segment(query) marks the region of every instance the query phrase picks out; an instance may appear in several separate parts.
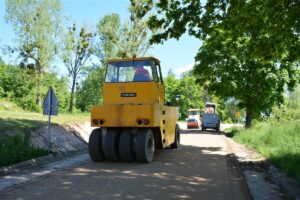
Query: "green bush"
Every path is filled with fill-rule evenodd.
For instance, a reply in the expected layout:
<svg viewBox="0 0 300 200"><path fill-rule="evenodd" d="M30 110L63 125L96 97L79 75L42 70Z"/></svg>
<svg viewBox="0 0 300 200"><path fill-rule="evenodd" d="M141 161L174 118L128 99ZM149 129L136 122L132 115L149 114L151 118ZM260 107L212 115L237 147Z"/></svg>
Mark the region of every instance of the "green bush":
<svg viewBox="0 0 300 200"><path fill-rule="evenodd" d="M17 163L34 158L46 155L48 154L47 150L35 147L31 144L30 135L29 131L25 131L24 134L20 134L10 137L0 136L0 167L6 166Z"/></svg>
<svg viewBox="0 0 300 200"><path fill-rule="evenodd" d="M25 69L18 66L6 65L0 63L0 97L5 99L16 104L23 109L29 111L35 111L40 112L42 108L36 104L37 94L37 72L32 69ZM46 72L43 76L43 86L41 91L42 95L42 103L44 99L50 86L53 86L54 89L59 102L59 110L62 111L67 110L68 108L70 93L68 89L68 79L64 78L58 78L58 74Z"/></svg>
<svg viewBox="0 0 300 200"><path fill-rule="evenodd" d="M300 119L300 108L296 108L285 106L287 105L282 105L280 108L278 107L277 106L273 108L272 113L272 114L269 119L269 122L274 123L283 122L287 122L295 120Z"/></svg>
<svg viewBox="0 0 300 200"><path fill-rule="evenodd" d="M258 123L249 129L244 129L235 134L234 139L239 142L243 143L259 152L271 161L275 165L282 169L289 175L293 177L300 182L300 131L300 121L297 120L292 122L279 124L269 123Z"/></svg>

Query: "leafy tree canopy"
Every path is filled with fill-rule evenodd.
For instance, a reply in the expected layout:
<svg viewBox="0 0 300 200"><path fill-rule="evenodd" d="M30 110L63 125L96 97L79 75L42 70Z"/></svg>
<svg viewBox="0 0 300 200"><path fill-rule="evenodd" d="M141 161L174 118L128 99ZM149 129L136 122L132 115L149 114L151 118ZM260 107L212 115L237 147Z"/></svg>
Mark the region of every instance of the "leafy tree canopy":
<svg viewBox="0 0 300 200"><path fill-rule="evenodd" d="M193 76L186 76L181 79L176 79L176 77L170 72L166 78L164 78L165 94L165 101L169 103L171 103L171 105L177 105L176 98L175 100L176 95L180 95L179 108L179 110L183 119L188 116L187 115L187 110L191 108L200 109L204 108L203 94L203 89L198 85L194 84L195 82L195 77Z"/></svg>
<svg viewBox="0 0 300 200"><path fill-rule="evenodd" d="M97 66L94 66L88 73L87 77L84 81L80 83L79 87L76 93L76 108L80 109L83 112L90 111L91 107L94 105L100 105L102 102L102 85L104 76L103 76L105 68Z"/></svg>
<svg viewBox="0 0 300 200"><path fill-rule="evenodd" d="M86 65L91 56L94 52L93 42L94 34L90 32L87 31L85 27L81 27L80 31L76 31L77 27L74 23L73 26L69 28L69 30L66 37L65 36L65 41L63 57L63 61L68 71L71 78L71 94L70 98L69 111L72 112L73 110L73 103L74 95L76 84Z"/></svg>
<svg viewBox="0 0 300 200"><path fill-rule="evenodd" d="M20 107L25 110L34 111L39 111L41 108L37 106L35 102L36 94L36 89L37 75L33 69L23 69L18 66L6 65L0 64L0 98L2 98L15 103ZM42 92L42 96L45 97L50 86L53 86L54 89L59 102L59 111L66 111L68 104L69 98L68 100L69 92L67 82L68 81L64 78L59 79L55 73L47 73L46 71L43 81L44 86Z"/></svg>
<svg viewBox="0 0 300 200"><path fill-rule="evenodd" d="M158 3L158 15L152 17L149 22L150 27L159 32L152 37L152 42L160 43L169 38L179 38L183 33L187 32L191 35L204 41L195 59L196 63L194 70L198 83L202 84L205 89L223 98L234 97L238 100L240 108L246 108L247 114L246 121L246 125L250 126L253 117L258 116L260 112L270 110L274 104L279 104L283 102L283 96L284 87L287 85L289 90L293 90L300 78L299 65L300 48L299 25L298 15L300 8L300 2L296 0L266 0L234 1L208 0L203 6L199 0L177 1L179 0L169 1L165 0Z"/></svg>
<svg viewBox="0 0 300 200"><path fill-rule="evenodd" d="M39 75L38 82L36 103L41 106L41 97L43 78L43 74L46 67L48 67L59 49L58 36L61 31L62 8L59 0L17 0L19 1L11 0L6 0L6 13L5 18L12 26L16 36L17 45L9 48L12 53L17 52L19 53L19 57L22 59L22 63L34 63L34 67L37 71Z"/></svg>

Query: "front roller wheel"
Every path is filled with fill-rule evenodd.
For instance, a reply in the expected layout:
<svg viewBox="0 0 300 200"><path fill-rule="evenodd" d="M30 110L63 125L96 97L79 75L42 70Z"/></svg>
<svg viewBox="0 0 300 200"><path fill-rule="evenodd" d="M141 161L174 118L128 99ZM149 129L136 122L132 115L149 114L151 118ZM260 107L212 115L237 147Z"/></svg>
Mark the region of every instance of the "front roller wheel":
<svg viewBox="0 0 300 200"><path fill-rule="evenodd" d="M119 143L119 152L120 158L121 160L126 162L130 162L134 161L133 144L133 136L130 129L123 129L121 132Z"/></svg>
<svg viewBox="0 0 300 200"><path fill-rule="evenodd" d="M171 148L173 149L177 149L180 145L180 130L178 125L176 125L175 132L175 139L174 143L171 144Z"/></svg>
<svg viewBox="0 0 300 200"><path fill-rule="evenodd" d="M137 134L136 139L136 143L135 147L136 157L137 161L147 163L152 162L154 156L155 146L154 138L153 133L151 129L140 129Z"/></svg>
<svg viewBox="0 0 300 200"><path fill-rule="evenodd" d="M104 134L103 139L104 139L103 144L103 149L104 155L106 160L111 161L117 161L119 160L118 151L118 144L119 140L118 135L118 129L114 128L107 128L107 132Z"/></svg>
<svg viewBox="0 0 300 200"><path fill-rule="evenodd" d="M104 158L103 153L101 148L102 138L102 130L99 128L93 130L89 138L88 148L90 157L94 161L100 161L104 160Z"/></svg>

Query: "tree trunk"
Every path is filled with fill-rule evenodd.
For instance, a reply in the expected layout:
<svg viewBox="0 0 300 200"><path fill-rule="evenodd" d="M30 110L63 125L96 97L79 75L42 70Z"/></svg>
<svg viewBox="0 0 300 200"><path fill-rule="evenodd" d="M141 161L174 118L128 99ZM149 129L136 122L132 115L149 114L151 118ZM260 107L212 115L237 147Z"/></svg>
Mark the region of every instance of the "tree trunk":
<svg viewBox="0 0 300 200"><path fill-rule="evenodd" d="M253 115L252 111L248 108L246 108L246 119L245 126L246 128L250 128L252 124L253 116Z"/></svg>
<svg viewBox="0 0 300 200"><path fill-rule="evenodd" d="M70 99L69 112L72 113L73 109L73 99L75 90L76 80L76 75L73 76L71 91Z"/></svg>
<svg viewBox="0 0 300 200"><path fill-rule="evenodd" d="M41 65L40 64L36 64L38 65L38 78L37 93L36 103L40 108L41 106L41 92L43 83L42 78L43 80L43 73L41 67Z"/></svg>

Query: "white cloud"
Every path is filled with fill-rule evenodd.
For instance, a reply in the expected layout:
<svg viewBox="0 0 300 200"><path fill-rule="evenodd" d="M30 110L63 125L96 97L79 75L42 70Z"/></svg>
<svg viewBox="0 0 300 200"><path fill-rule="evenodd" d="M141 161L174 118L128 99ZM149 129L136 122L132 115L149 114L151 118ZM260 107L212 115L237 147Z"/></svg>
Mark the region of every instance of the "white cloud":
<svg viewBox="0 0 300 200"><path fill-rule="evenodd" d="M195 62L191 63L183 67L175 69L174 72L177 78L180 78L181 74L187 71L189 71L194 67L195 63L193 63Z"/></svg>

